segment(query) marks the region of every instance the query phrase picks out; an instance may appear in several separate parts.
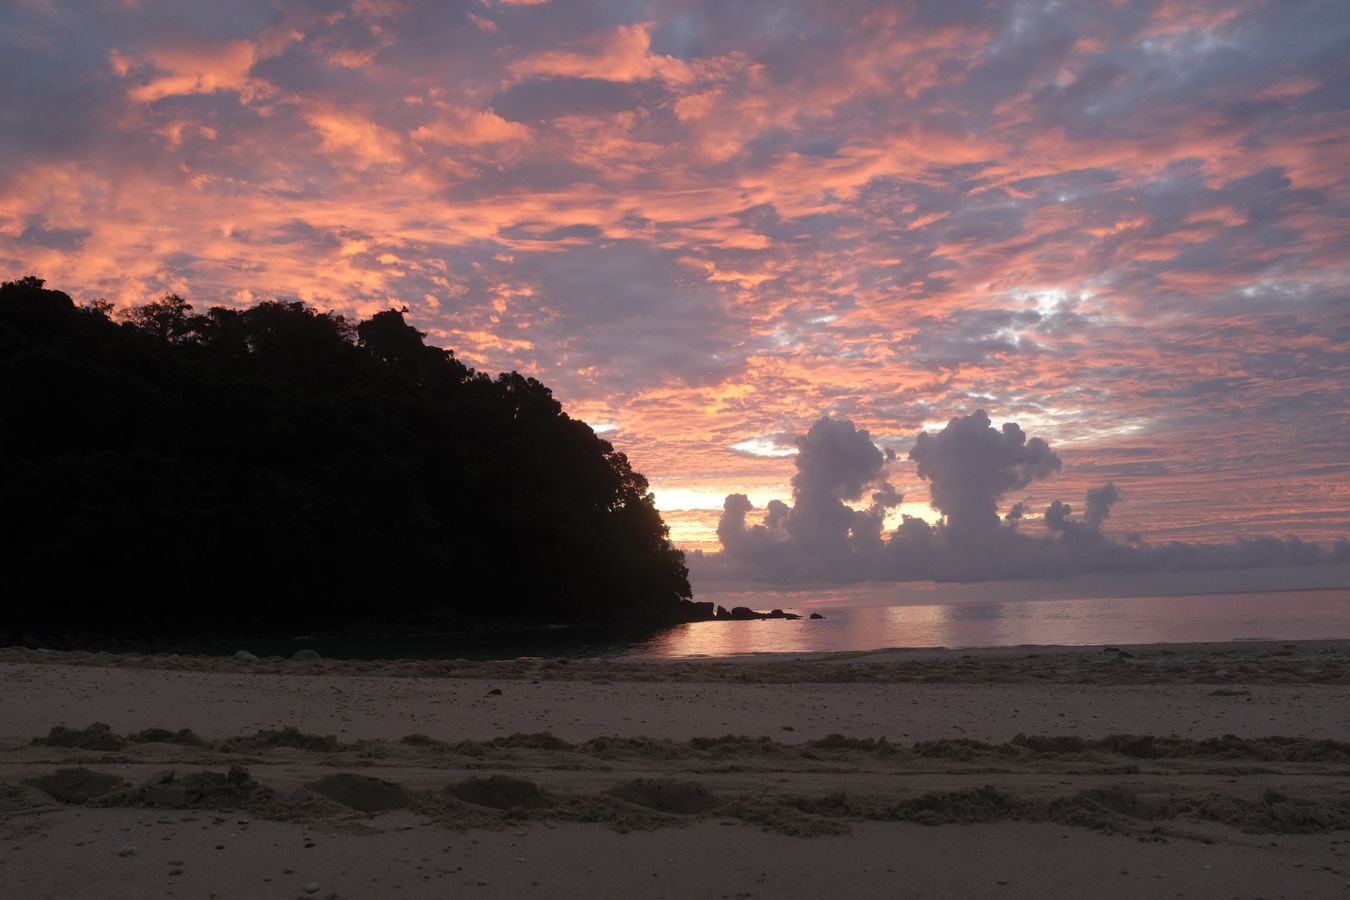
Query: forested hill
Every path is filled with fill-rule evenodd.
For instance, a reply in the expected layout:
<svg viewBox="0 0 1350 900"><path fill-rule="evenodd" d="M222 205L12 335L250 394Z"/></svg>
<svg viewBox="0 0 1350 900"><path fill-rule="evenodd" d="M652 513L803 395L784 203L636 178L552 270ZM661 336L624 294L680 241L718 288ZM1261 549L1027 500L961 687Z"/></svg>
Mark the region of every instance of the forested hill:
<svg viewBox="0 0 1350 900"><path fill-rule="evenodd" d="M176 296L116 314L108 304L79 305L34 277L0 285L0 508L6 535L0 567L0 633L246 634L451 628L475 620L527 623L677 620L688 617L690 590L682 554L673 548L644 478L583 422L568 417L543 384L513 372L493 379L462 364L450 351L428 346L397 310L383 311L358 324L296 303L266 302L249 309L211 308L202 315Z"/></svg>

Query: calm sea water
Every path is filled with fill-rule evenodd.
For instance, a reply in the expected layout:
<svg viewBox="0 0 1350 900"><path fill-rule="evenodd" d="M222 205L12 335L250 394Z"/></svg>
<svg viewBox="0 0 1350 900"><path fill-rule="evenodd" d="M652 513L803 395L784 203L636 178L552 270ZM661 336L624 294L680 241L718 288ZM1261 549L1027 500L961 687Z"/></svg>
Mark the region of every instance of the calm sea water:
<svg viewBox="0 0 1350 900"><path fill-rule="evenodd" d="M1208 642L1257 639L1350 639L1350 588L1139 597L1023 599L1000 601L967 599L936 603L877 604L863 591L833 590L814 595L773 595L769 598L779 607L801 613L820 612L824 620L703 622L679 626L654 636L629 651L632 655L659 658L863 650L896 647L938 647L961 648L1027 645L1078 645L1173 642ZM751 599L753 595L721 595L723 605Z"/></svg>
<svg viewBox="0 0 1350 900"><path fill-rule="evenodd" d="M1023 582L974 585L867 585L817 591L700 593L698 597L729 607L741 605L763 610L778 608L806 615L818 611L825 619L698 622L657 631L548 630L523 633L378 640L261 641L247 648L261 655L289 655L302 646L314 648L327 658L505 659L523 657L582 657L679 658L927 647L971 648L1034 644L1061 645L1350 638L1350 587L1129 597L1121 591L1131 583L1116 579L1108 581ZM194 652L232 653L238 646L201 647ZM1098 596L1074 596L1080 590L1097 590ZM1117 595L1099 596L1110 586Z"/></svg>

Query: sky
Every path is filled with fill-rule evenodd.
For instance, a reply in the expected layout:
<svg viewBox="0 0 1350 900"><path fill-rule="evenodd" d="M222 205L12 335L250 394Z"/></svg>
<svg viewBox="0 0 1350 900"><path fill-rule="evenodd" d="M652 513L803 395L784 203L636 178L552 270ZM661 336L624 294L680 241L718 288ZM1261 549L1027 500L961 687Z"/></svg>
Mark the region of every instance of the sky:
<svg viewBox="0 0 1350 900"><path fill-rule="evenodd" d="M1228 542L1268 535L1324 542L1350 533L1350 5L1328 2L727 2L306 0L9 0L0 7L0 274L35 274L78 298L134 303L174 291L200 307L292 298L357 317L404 305L413 324L478 369L534 374L647 475L676 541L688 549L720 550L719 525L749 534L779 500L778 524L855 501L885 535L906 520L939 523L934 494L952 486L916 437L1003 441L1007 421L1057 460L1009 463L967 509L968 523L1023 510L997 527L1050 540L1079 529L1111 529L1111 544ZM802 509L803 447L821 420L862 467ZM864 433L880 462L847 435Z"/></svg>

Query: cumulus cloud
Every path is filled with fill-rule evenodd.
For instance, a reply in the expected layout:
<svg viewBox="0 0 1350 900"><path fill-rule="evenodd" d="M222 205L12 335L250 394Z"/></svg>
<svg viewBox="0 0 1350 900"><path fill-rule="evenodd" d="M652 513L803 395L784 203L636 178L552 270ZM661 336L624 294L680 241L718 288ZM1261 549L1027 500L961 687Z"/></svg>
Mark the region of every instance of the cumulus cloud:
<svg viewBox="0 0 1350 900"><path fill-rule="evenodd" d="M1063 460L1042 437L1028 437L1015 422L995 430L984 410L952 418L940 432L919 432L909 455L918 477L929 482L932 506L943 516L936 525L907 515L889 535L882 533L885 514L904 500L886 478L888 458L872 443L869 434L846 420L821 417L798 441L792 505L772 500L761 523L749 524L754 507L743 493L727 496L718 526L720 555L694 554L692 572L704 582L721 578L778 584L927 579L958 581L1055 576L1087 572L1148 572L1350 562L1350 546L1342 539L1328 546L1293 538L1263 537L1216 544L1178 542L1148 543L1133 535L1119 542L1102 529L1122 493L1113 481L1086 490L1081 519L1070 503L1055 498L1041 516L1042 533L1028 534L1019 528L1026 517L1026 501L1017 501L1000 519L1000 503L1010 493L1060 471ZM857 509L849 505L870 491L870 505Z"/></svg>
<svg viewBox="0 0 1350 900"><path fill-rule="evenodd" d="M1043 439L1033 438L1029 441L1018 425L1010 422L995 431L983 409L968 416L953 418L939 433L920 432L908 457L917 464L917 476L930 482L932 505L944 515L951 538L970 544L986 540L999 526L998 504L1007 493L1049 476L1061 468L1062 461Z"/></svg>
<svg viewBox="0 0 1350 900"><path fill-rule="evenodd" d="M821 416L804 435L797 438L796 472L792 479L793 504L770 500L761 524L746 524L753 506L744 494L727 495L716 533L729 555L767 568L777 566L786 555L797 555L792 568L809 578L820 579L847 577L855 559L879 546L885 510L899 504L902 498L889 483L880 480L885 458L865 430L859 430L850 422ZM871 487L876 487L868 507L854 510L846 501L856 501Z"/></svg>

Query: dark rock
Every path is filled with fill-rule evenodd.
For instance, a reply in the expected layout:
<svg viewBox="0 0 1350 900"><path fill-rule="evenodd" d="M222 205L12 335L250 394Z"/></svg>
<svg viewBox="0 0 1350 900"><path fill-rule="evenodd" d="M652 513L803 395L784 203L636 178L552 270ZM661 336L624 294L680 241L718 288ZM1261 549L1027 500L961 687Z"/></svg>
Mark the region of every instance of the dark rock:
<svg viewBox="0 0 1350 900"><path fill-rule="evenodd" d="M715 619L730 619L731 615L724 607L720 605L716 607Z"/></svg>
<svg viewBox="0 0 1350 900"><path fill-rule="evenodd" d="M824 619L825 617L819 613L813 612L809 615L809 619L814 620Z"/></svg>
<svg viewBox="0 0 1350 900"><path fill-rule="evenodd" d="M732 620L756 620L779 619L789 620L802 618L801 616L793 613L786 613L780 609L775 609L769 612L759 612L746 607L734 607L726 617ZM719 613L718 618L725 618Z"/></svg>
<svg viewBox="0 0 1350 900"><path fill-rule="evenodd" d="M323 659L318 652L308 648L304 648L296 651L291 658L298 661L317 661Z"/></svg>

